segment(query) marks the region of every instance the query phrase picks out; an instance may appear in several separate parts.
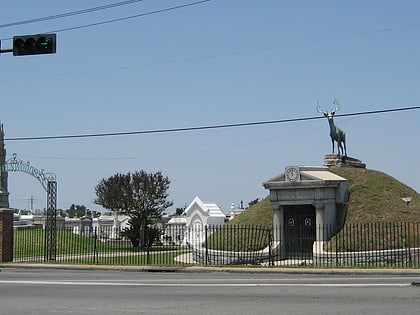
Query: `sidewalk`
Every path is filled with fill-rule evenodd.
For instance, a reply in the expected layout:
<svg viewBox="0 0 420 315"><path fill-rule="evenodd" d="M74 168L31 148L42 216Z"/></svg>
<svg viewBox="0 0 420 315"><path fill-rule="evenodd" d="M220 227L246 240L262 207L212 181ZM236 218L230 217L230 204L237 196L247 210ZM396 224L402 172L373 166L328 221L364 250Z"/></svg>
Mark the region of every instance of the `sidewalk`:
<svg viewBox="0 0 420 315"><path fill-rule="evenodd" d="M339 268L331 268L293 267L286 268L284 267L257 267L227 266L140 266L101 265L86 265L64 264L59 264L41 263L37 264L23 263L1 263L0 269L13 268L40 269L94 270L101 271L116 271L139 272L218 272L241 273L262 273L295 274L382 274L388 274L414 275L420 277L420 269L375 269Z"/></svg>

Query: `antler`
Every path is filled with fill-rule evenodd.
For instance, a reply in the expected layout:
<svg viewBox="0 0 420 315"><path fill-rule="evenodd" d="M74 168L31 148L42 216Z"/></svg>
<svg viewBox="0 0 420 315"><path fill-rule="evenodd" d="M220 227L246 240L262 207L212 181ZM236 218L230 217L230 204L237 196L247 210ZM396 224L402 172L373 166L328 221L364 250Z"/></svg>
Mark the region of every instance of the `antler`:
<svg viewBox="0 0 420 315"><path fill-rule="evenodd" d="M334 113L340 110L340 106L337 99L334 99L333 104L337 106L336 107L332 112L334 112Z"/></svg>
<svg viewBox="0 0 420 315"><path fill-rule="evenodd" d="M319 102L318 100L317 102L317 111L322 114L324 114L324 112L320 109Z"/></svg>

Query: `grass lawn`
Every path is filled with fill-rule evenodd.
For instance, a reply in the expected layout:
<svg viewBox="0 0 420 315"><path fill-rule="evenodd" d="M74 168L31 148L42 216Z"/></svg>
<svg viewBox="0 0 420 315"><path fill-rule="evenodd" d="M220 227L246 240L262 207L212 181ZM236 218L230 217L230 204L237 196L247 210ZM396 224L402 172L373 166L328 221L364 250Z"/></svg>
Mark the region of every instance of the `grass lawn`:
<svg viewBox="0 0 420 315"><path fill-rule="evenodd" d="M171 265L178 264L174 259L175 257L188 252L188 248L176 246L155 246L148 249L140 249L130 246L128 242L124 241L111 243L90 237L73 233L68 230L57 230L56 238L57 242L57 247L56 256L58 262L86 264L93 264L138 265L154 264ZM45 231L41 229L14 230L14 260L38 261L42 261L45 253Z"/></svg>

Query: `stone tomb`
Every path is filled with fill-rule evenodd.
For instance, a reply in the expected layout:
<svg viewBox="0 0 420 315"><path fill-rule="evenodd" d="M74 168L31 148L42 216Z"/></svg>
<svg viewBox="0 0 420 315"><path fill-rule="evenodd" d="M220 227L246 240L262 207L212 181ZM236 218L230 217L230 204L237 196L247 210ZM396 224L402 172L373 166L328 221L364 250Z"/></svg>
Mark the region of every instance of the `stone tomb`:
<svg viewBox="0 0 420 315"><path fill-rule="evenodd" d="M329 171L328 167L322 166L311 167L307 166L288 166L283 173L264 182L263 186L270 191L270 201L274 211L273 223L275 234L273 240L280 258L285 259L297 253L312 254L314 242L328 240L340 230L344 223L349 197L348 185L347 180Z"/></svg>

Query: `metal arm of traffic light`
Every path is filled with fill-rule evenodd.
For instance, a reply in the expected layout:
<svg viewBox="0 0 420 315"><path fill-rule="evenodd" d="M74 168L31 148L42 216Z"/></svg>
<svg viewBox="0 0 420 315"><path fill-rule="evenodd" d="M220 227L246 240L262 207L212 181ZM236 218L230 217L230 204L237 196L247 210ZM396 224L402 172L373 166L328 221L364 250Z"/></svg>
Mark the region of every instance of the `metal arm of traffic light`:
<svg viewBox="0 0 420 315"><path fill-rule="evenodd" d="M1 40L0 42L0 54L3 53L8 53L13 52L13 49L1 49Z"/></svg>
<svg viewBox="0 0 420 315"><path fill-rule="evenodd" d="M0 49L0 54L3 53L8 53L13 52L13 49Z"/></svg>

